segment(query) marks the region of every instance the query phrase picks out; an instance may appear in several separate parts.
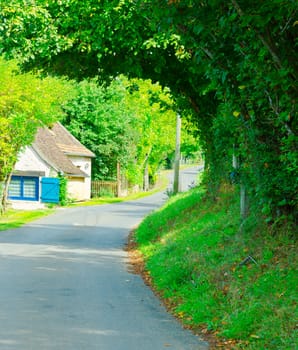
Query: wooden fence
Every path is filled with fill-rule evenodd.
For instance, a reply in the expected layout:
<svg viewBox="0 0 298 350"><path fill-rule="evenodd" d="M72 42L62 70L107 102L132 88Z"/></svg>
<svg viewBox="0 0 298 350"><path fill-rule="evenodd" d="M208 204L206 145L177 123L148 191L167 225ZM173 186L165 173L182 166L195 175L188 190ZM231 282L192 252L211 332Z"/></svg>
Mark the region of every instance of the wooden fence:
<svg viewBox="0 0 298 350"><path fill-rule="evenodd" d="M116 181L92 181L91 184L91 197L94 198L108 196L113 196L117 197L118 196L117 183Z"/></svg>

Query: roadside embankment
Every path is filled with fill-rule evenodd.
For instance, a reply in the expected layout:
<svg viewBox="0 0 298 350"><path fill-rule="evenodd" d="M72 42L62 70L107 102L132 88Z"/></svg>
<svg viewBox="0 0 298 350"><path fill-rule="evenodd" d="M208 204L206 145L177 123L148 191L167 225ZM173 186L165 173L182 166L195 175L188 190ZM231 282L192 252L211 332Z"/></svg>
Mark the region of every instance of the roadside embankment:
<svg viewBox="0 0 298 350"><path fill-rule="evenodd" d="M259 350L264 349L297 349L297 286L297 261L295 233L283 228L274 231L264 223L257 213L253 214L240 226L239 207L239 194L227 185L215 202L206 199L203 191L198 188L171 198L164 207L148 216L141 224L131 238L132 256L137 271L142 273L146 280L163 300L172 313L186 326L201 334L205 334L214 348Z"/></svg>

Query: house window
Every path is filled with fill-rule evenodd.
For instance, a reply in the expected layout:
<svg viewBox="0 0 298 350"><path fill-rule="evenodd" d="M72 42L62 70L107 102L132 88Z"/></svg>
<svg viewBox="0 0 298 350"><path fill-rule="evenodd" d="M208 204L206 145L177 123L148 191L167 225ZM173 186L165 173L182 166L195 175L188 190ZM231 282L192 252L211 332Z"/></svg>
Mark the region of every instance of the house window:
<svg viewBox="0 0 298 350"><path fill-rule="evenodd" d="M24 200L28 200L37 201L39 197L39 178L37 177L16 176L12 176L12 178L9 186L8 195L10 199Z"/></svg>

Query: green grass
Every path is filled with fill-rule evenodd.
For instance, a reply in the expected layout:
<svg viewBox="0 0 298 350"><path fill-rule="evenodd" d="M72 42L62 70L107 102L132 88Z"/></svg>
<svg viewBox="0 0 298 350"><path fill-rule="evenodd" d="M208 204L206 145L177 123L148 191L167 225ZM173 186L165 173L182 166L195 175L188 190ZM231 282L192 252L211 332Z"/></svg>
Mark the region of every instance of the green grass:
<svg viewBox="0 0 298 350"><path fill-rule="evenodd" d="M216 203L206 200L202 191L197 189L170 199L166 206L146 218L136 231L135 238L144 257L155 287L172 307L174 313L187 325L195 329L205 328L222 338L238 340L235 349L263 350L276 349L297 349L297 343L297 257L296 250L297 246L293 233L284 230L273 234L257 215L249 217L240 230L238 195L229 188L221 194ZM254 259L245 264L241 264L249 255Z"/></svg>
<svg viewBox="0 0 298 350"><path fill-rule="evenodd" d="M38 210L30 211L15 210L9 209L4 215L0 216L0 231L2 231L10 229L19 227L27 223L32 221L49 214L53 212L53 210L49 209Z"/></svg>

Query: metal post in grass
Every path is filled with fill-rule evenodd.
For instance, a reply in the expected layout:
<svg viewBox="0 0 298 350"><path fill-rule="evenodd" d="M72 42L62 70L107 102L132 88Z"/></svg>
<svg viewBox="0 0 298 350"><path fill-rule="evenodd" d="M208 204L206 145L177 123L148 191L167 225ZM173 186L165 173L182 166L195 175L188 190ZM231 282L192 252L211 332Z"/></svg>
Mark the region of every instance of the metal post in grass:
<svg viewBox="0 0 298 350"><path fill-rule="evenodd" d="M241 178L240 179L240 216L242 221L247 218L248 212L248 201L246 189L244 184ZM235 154L235 144L234 147L234 151L232 160L232 164L234 171L234 181L236 181L236 184L239 180L239 160L237 156Z"/></svg>
<svg viewBox="0 0 298 350"><path fill-rule="evenodd" d="M177 112L176 123L176 145L175 154L174 173L173 192L173 194L177 194L179 190L179 178L180 158L180 148L181 128L181 118L179 114Z"/></svg>
<svg viewBox="0 0 298 350"><path fill-rule="evenodd" d="M248 214L248 201L246 189L244 184L242 182L240 185L240 211L241 219L243 220L247 218Z"/></svg>

